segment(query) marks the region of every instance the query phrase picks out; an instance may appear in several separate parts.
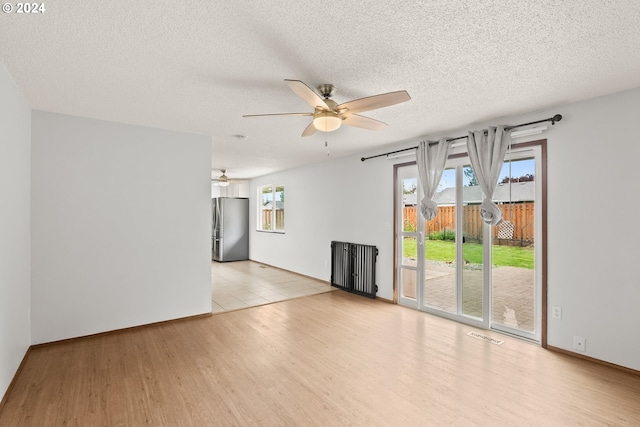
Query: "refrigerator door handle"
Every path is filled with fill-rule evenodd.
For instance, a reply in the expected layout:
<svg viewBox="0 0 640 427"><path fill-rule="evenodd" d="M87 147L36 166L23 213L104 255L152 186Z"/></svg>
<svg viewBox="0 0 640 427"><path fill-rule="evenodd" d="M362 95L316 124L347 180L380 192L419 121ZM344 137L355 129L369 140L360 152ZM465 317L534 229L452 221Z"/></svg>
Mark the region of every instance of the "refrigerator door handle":
<svg viewBox="0 0 640 427"><path fill-rule="evenodd" d="M214 235L219 238L222 234L221 221L220 215L221 215L220 203L220 199L216 199L215 206L215 214L214 231Z"/></svg>

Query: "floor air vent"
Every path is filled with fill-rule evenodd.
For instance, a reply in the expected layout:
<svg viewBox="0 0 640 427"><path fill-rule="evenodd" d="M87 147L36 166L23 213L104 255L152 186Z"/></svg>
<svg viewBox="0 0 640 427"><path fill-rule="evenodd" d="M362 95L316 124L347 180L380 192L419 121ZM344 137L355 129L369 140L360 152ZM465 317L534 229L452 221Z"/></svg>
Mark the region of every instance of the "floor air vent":
<svg viewBox="0 0 640 427"><path fill-rule="evenodd" d="M332 259L331 264L332 271L331 276L331 285L343 290L360 295L375 298L377 287L375 283L375 269L378 252L377 248L373 246L343 242L332 241L331 246Z"/></svg>
<svg viewBox="0 0 640 427"><path fill-rule="evenodd" d="M469 332L467 335L472 337L492 343L492 344L501 345L505 342L504 341L475 332Z"/></svg>

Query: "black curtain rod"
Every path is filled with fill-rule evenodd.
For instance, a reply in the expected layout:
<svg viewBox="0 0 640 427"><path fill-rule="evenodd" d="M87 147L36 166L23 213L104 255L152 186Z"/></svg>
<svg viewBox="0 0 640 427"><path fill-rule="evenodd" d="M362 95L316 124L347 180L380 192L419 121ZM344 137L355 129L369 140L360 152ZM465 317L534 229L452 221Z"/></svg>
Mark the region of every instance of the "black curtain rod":
<svg viewBox="0 0 640 427"><path fill-rule="evenodd" d="M541 120L510 126L504 128L508 131L513 129L530 125L542 123L550 121L554 126L556 121L557 122L562 120L562 116L559 114L553 115L553 117ZM386 156L393 154L407 151L414 150L418 148L417 146L412 147L389 152L376 155L368 157L362 157L360 161L363 161L379 157ZM447 142L450 142L467 138L469 136L459 136L461 137L451 138L447 139Z"/></svg>

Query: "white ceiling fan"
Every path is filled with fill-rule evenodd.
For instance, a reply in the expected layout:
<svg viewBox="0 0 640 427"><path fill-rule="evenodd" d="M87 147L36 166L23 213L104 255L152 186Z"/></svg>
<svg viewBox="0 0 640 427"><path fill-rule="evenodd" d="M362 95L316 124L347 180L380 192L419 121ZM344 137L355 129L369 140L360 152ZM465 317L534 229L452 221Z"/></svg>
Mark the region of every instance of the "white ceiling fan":
<svg viewBox="0 0 640 427"><path fill-rule="evenodd" d="M313 120L306 128L302 134L303 137L312 135L318 130L326 132L330 132L338 129L343 124L371 130L381 130L387 127L386 123L357 114L363 112L386 107L411 100L406 90L386 93L358 99L339 104L331 99L337 89L331 84L322 84L317 87L318 93L314 91L302 81L286 79L285 80L293 92L315 109L312 113L287 113L265 114L243 115L243 117L281 116L312 116Z"/></svg>
<svg viewBox="0 0 640 427"><path fill-rule="evenodd" d="M226 169L221 169L221 176L218 178L213 178L212 181L214 185L220 186L224 187L229 186L230 182L226 174Z"/></svg>

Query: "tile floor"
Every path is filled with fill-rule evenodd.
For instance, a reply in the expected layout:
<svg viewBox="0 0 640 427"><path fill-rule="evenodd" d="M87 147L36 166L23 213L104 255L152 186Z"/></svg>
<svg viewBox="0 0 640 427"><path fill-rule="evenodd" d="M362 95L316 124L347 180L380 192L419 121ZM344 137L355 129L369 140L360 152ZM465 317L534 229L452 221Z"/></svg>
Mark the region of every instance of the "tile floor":
<svg viewBox="0 0 640 427"><path fill-rule="evenodd" d="M332 291L336 289L326 282L251 261L236 261L224 263L212 262L212 309L213 313L261 305L288 299Z"/></svg>

